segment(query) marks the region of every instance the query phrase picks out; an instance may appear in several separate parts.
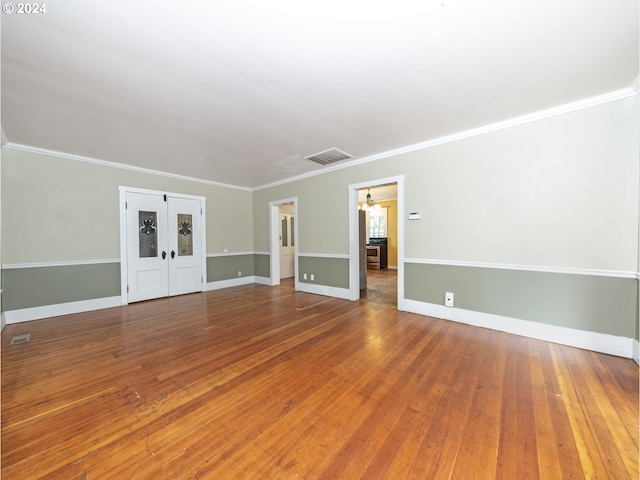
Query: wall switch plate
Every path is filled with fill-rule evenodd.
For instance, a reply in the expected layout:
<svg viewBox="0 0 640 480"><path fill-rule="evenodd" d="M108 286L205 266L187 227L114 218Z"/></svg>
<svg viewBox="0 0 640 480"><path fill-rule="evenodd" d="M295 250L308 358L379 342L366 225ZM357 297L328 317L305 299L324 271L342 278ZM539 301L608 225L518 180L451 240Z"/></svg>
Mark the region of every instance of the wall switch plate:
<svg viewBox="0 0 640 480"><path fill-rule="evenodd" d="M445 306L449 307L453 307L454 305L454 293L452 292L446 292L445 295Z"/></svg>

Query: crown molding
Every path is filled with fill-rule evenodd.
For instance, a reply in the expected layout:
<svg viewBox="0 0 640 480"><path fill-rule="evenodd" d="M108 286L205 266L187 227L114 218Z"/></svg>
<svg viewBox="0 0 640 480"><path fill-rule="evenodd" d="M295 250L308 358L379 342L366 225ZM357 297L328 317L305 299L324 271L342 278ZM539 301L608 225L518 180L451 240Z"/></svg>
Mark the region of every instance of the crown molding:
<svg viewBox="0 0 640 480"><path fill-rule="evenodd" d="M52 156L77 161L115 168L166 177L174 179L195 182L208 185L251 192L251 188L233 185L190 177L156 170L139 167L78 155L19 144L9 142L3 145L4 148L15 150Z"/></svg>
<svg viewBox="0 0 640 480"><path fill-rule="evenodd" d="M2 128L2 147L10 149L53 156L73 160L105 166L161 176L170 178L243 191L254 192L290 183L358 165L398 155L432 147L528 123L638 95L640 88L640 80L637 76L630 87L543 110L476 128L364 157L325 167L320 170L303 174L260 186L251 188L217 182L150 169L73 154L8 142Z"/></svg>
<svg viewBox="0 0 640 480"><path fill-rule="evenodd" d="M330 166L326 167L319 171L311 172L261 186L253 188L253 192L274 187L354 166L398 155L432 147L520 125L607 103L638 95L637 78L634 86L543 110L476 128L391 150Z"/></svg>

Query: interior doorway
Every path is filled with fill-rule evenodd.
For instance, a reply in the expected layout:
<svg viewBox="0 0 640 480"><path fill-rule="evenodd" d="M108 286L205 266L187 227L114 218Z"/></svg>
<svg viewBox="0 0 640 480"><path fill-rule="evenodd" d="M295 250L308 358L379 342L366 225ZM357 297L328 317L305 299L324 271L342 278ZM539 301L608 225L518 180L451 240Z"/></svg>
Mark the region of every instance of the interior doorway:
<svg viewBox="0 0 640 480"><path fill-rule="evenodd" d="M287 278L293 278L294 282L294 288L297 289L297 281L298 277L297 268L298 261L297 256L298 234L298 228L297 197L296 197L269 202L270 242L270 278L272 286L279 285L281 280Z"/></svg>
<svg viewBox="0 0 640 480"><path fill-rule="evenodd" d="M293 203L289 203L280 205L280 233L279 237L280 247L280 279L282 279L294 277L295 270L294 266L295 248L295 238L294 234L295 226L295 216L293 210Z"/></svg>
<svg viewBox="0 0 640 480"><path fill-rule="evenodd" d="M358 190L359 225L360 231L361 257L365 260L360 262L360 290L362 299L387 299L386 303L396 304L397 254L397 183L369 186Z"/></svg>
<svg viewBox="0 0 640 480"><path fill-rule="evenodd" d="M357 184L349 185L349 220L350 234L349 238L350 276L350 299L355 300L366 295L371 288L374 276L368 274L375 271L375 288L394 288L395 292L379 292L386 296L390 293L396 297L395 304L399 307L404 294L403 276L404 272L403 234L404 190L404 175L374 180Z"/></svg>

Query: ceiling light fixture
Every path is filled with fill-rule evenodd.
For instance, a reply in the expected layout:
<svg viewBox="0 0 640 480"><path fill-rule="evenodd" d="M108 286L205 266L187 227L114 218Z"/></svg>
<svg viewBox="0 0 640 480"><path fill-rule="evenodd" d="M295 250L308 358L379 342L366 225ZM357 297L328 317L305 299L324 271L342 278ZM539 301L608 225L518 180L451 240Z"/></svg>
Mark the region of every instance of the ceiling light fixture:
<svg viewBox="0 0 640 480"><path fill-rule="evenodd" d="M371 209L379 210L381 208L379 204L373 201L373 200L370 193L370 189L368 189L366 200L361 206L360 209L365 211Z"/></svg>

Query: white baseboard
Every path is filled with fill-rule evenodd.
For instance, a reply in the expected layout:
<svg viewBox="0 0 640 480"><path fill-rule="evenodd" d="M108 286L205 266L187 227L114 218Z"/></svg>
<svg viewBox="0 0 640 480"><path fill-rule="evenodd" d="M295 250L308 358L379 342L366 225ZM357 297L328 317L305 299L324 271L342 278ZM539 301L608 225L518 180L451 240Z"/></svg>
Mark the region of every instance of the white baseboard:
<svg viewBox="0 0 640 480"><path fill-rule="evenodd" d="M122 306L122 296L115 296L89 300L49 305L2 312L0 323L2 329L8 324L12 324L71 314L97 310L114 307ZM250 276L216 282L211 282L207 284L207 290L213 290L235 286L254 283L258 283L270 285L270 278Z"/></svg>
<svg viewBox="0 0 640 480"><path fill-rule="evenodd" d="M2 313L2 324L12 324L52 317L72 314L114 307L122 305L121 296L114 296L82 301L64 303L7 311Z"/></svg>
<svg viewBox="0 0 640 480"><path fill-rule="evenodd" d="M633 349L637 347L637 343L634 339L595 332L552 325L462 309L404 299L398 309L402 310L452 321L547 341L632 359L638 352Z"/></svg>
<svg viewBox="0 0 640 480"><path fill-rule="evenodd" d="M263 285L272 286L272 281L270 277L268 277L254 276L253 278L252 276L254 283L255 283Z"/></svg>
<svg viewBox="0 0 640 480"><path fill-rule="evenodd" d="M347 289L322 285L298 282L295 289L302 292L315 294L339 298L343 299L350 300L350 293L349 289Z"/></svg>
<svg viewBox="0 0 640 480"><path fill-rule="evenodd" d="M206 291L210 291L215 290L232 287L255 283L255 277L251 276L247 276L245 277L241 277L224 280L217 281L213 282L208 282L206 285Z"/></svg>
<svg viewBox="0 0 640 480"><path fill-rule="evenodd" d="M636 341L634 338L633 343L633 358L635 362L639 365L640 365L640 344L637 339Z"/></svg>

